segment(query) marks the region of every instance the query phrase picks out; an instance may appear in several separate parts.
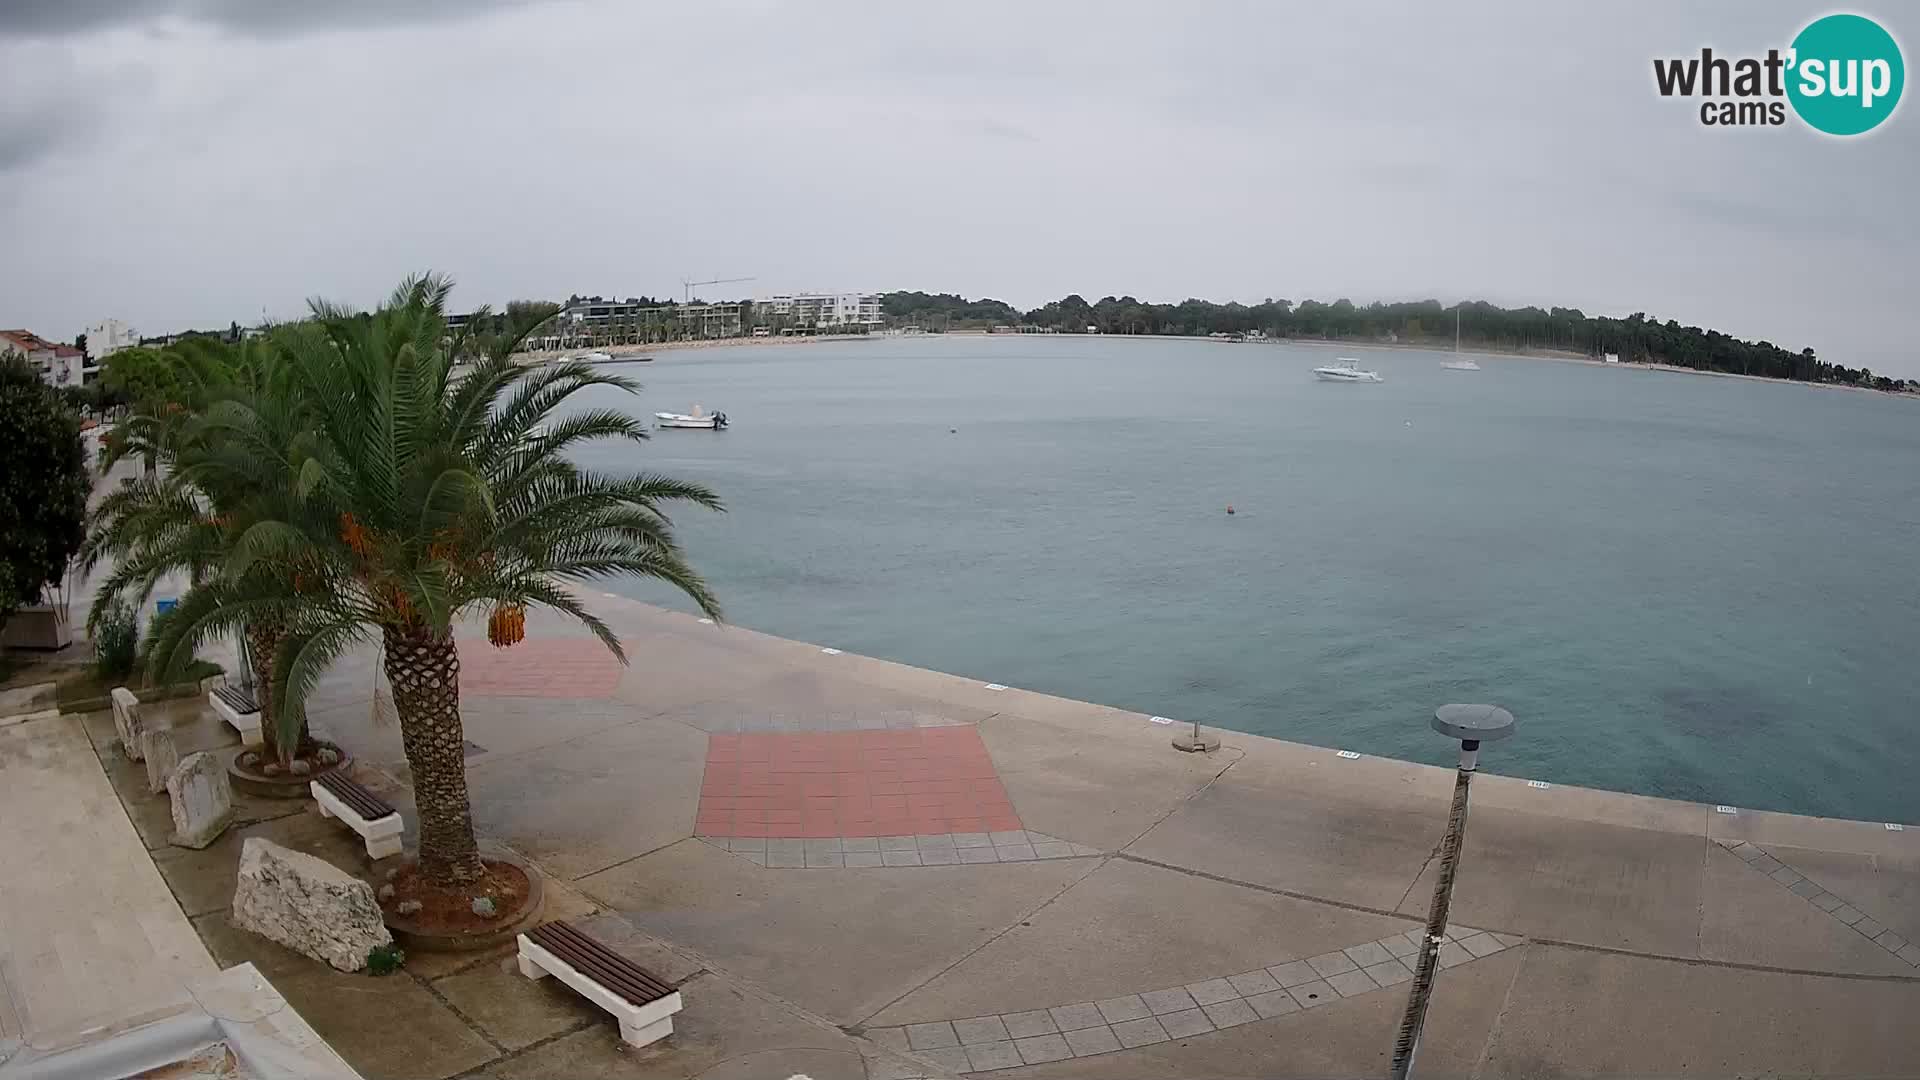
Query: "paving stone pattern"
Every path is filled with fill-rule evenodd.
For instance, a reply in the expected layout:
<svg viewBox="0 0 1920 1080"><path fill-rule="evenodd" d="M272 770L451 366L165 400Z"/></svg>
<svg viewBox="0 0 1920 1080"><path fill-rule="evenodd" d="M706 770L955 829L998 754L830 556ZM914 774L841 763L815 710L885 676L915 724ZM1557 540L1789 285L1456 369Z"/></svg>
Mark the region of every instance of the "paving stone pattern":
<svg viewBox="0 0 1920 1080"><path fill-rule="evenodd" d="M619 660L596 642L589 648L576 638L526 639L507 649L492 648L483 640L460 640L460 685L463 693L485 696L573 698L601 698L613 694L625 670Z"/></svg>
<svg viewBox="0 0 1920 1080"><path fill-rule="evenodd" d="M1023 829L988 833L949 833L862 837L699 837L763 867L779 869L857 868L975 864L1100 856L1101 850Z"/></svg>
<svg viewBox="0 0 1920 1080"><path fill-rule="evenodd" d="M955 1073L984 1072L1106 1053L1194 1036L1305 1010L1412 981L1412 965L1425 929L1415 929L1315 957L1179 986L1038 1010L867 1030L867 1036L882 1045L912 1054ZM1523 937L1453 926L1442 949L1441 968L1451 968L1522 943Z"/></svg>
<svg viewBox="0 0 1920 1080"><path fill-rule="evenodd" d="M695 828L696 835L719 837L796 837L812 839L1010 832L1023 828L976 728L968 725L904 730L710 735Z"/></svg>
<svg viewBox="0 0 1920 1080"><path fill-rule="evenodd" d="M1718 841L1724 848L1744 861L1751 867L1862 935L1910 965L1920 968L1920 946L1880 923L1775 858L1758 846L1745 841L1734 842Z"/></svg>

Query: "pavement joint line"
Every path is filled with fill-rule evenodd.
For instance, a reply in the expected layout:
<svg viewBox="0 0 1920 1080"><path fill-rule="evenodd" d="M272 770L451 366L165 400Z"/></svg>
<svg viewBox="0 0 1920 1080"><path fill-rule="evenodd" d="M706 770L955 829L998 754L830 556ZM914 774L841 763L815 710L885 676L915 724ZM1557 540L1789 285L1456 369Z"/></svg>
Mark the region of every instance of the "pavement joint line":
<svg viewBox="0 0 1920 1080"><path fill-rule="evenodd" d="M1701 967L1720 968L1761 973L1795 975L1854 981L1902 983L1920 982L1920 975L1881 974L1810 969L1693 957L1676 956L1558 939L1528 936L1531 945L1560 948Z"/></svg>
<svg viewBox="0 0 1920 1080"><path fill-rule="evenodd" d="M969 1062L968 1072L985 1072L1060 1059L1056 1039L1063 1040L1071 1058L1090 1057L1223 1030L1264 1019L1275 1019L1333 1002L1411 984L1412 966L1387 953L1387 942L1402 935L1392 934L1325 955L1376 960L1371 966L1348 965L1350 969L1325 976L1311 969L1297 979L1303 959L1171 987L1008 1014L994 1014L861 1029L866 1033L889 1031L891 1041L913 1038L914 1034L954 1038L954 1044L928 1048L940 1055L958 1054ZM1484 930L1449 927L1450 942L1485 938L1493 946L1479 955L1470 951L1449 969L1513 948L1524 948L1525 938L1510 945ZM1043 1014L1050 1032L1011 1038L1019 1054L1007 1055L1004 1045L1013 1026L1030 1032ZM1046 1040L1044 1047L1026 1040ZM1513 982L1506 991L1510 1002Z"/></svg>
<svg viewBox="0 0 1920 1080"><path fill-rule="evenodd" d="M858 1022L863 1029L867 1021L928 985L1032 919L1067 893L1085 881L1094 871L1090 870L1077 876L1029 910L1014 916L1005 927L952 961L882 1004Z"/></svg>
<svg viewBox="0 0 1920 1080"><path fill-rule="evenodd" d="M1244 751L1223 744L1218 752L1225 756L1230 750L1233 755L1202 785L1172 804L1113 852L1114 857L1127 857L1143 862L1152 862L1136 856L1128 855L1126 850L1143 839L1183 808L1207 792L1225 776L1245 755Z"/></svg>
<svg viewBox="0 0 1920 1080"><path fill-rule="evenodd" d="M447 998L426 978L409 970L408 976L437 1002L499 1054L504 1055L509 1051L474 1020Z"/></svg>
<svg viewBox="0 0 1920 1080"><path fill-rule="evenodd" d="M598 1025L604 1021L599 1017L586 1017L569 1026L517 1049L505 1052L500 1056L450 1076L446 1080L484 1080L493 1075L494 1066L511 1061L565 1038Z"/></svg>
<svg viewBox="0 0 1920 1080"><path fill-rule="evenodd" d="M681 843L698 839L690 834L669 841L649 850L616 861L606 866L582 873L569 878L556 874L549 874L559 880L577 883L589 877L612 870L629 863L667 849ZM542 867L542 873L548 872Z"/></svg>
<svg viewBox="0 0 1920 1080"><path fill-rule="evenodd" d="M1006 862L1049 861L1108 857L1099 849L1028 830L1020 830L1026 841L993 842L991 833L900 834L876 837L730 837L696 834L692 838L764 869L859 869L962 865L995 865ZM769 850L774 843L783 846L779 853Z"/></svg>
<svg viewBox="0 0 1920 1080"><path fill-rule="evenodd" d="M1870 917L1850 921L1841 917L1840 912L1862 910L1813 880L1801 874L1760 846L1744 840L1732 842L1718 840L1717 844L1749 866L1800 898L1814 908L1864 937L1898 959L1920 969L1920 951L1911 949L1909 940ZM1760 863L1775 862L1780 868L1769 873ZM1826 898L1837 900L1836 904L1821 903ZM1758 856L1749 856L1754 849L1762 853Z"/></svg>

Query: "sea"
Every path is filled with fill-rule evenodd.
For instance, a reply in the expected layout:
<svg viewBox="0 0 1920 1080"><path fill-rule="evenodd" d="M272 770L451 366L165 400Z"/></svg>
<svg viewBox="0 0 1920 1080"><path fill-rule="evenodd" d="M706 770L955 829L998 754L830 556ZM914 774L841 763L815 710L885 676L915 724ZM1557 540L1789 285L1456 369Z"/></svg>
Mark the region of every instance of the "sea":
<svg viewBox="0 0 1920 1080"><path fill-rule="evenodd" d="M1878 394L1541 359L1482 357L1480 372L1442 370L1442 352L1170 339L1008 335L903 337L664 351L651 363L612 367L644 384L638 396L597 388L571 406L683 412L697 404L729 415L725 431L661 431L644 447L589 446L578 458L599 468L652 470L710 485L727 503L724 515L685 507L672 515L687 550L736 625L927 668L1241 732L1443 765L1458 751L1428 726L1437 705L1491 701L1518 717L1517 735L1482 752L1487 772L1734 806L1920 824L1920 402ZM1383 375L1377 385L1317 382L1310 370L1345 354ZM659 583L621 581L606 588L683 610L687 602Z"/></svg>

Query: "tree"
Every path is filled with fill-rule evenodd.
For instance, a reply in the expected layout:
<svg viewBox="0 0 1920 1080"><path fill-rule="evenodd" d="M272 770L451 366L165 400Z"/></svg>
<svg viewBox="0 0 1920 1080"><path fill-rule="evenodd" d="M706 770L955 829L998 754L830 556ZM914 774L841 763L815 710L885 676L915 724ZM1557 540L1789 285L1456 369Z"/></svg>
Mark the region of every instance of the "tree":
<svg viewBox="0 0 1920 1080"><path fill-rule="evenodd" d="M589 387L634 391L633 383L577 362L523 368L509 359L531 325L492 343L490 354L456 376L452 360L466 349L461 335L448 336L443 315L450 282L429 276L409 279L370 317L316 300L310 324L283 340L291 386L311 414L311 436L288 457L289 498L281 515L248 522L222 572L185 596L153 652L156 664L180 663L198 639L268 610L287 618L288 631L273 660L274 692L283 727L304 715L304 696L332 661L362 640L378 640L413 781L419 820L418 870L427 883L452 891L482 878L466 787L455 622L484 612L491 643L508 648L524 637L526 607L544 606L581 622L624 662L618 637L566 586L628 574L671 582L715 617L719 605L686 560L660 508L679 501L719 510L718 499L705 488L650 474L619 477L580 467L565 456L569 447L599 437L643 443L644 425L622 412L590 408L550 421L555 409ZM260 562L277 563L300 581L292 596L260 597L247 590L245 577Z"/></svg>
<svg viewBox="0 0 1920 1080"><path fill-rule="evenodd" d="M90 359L90 355L88 352L88 336L84 333L77 335L74 343L74 347L82 352L83 358Z"/></svg>
<svg viewBox="0 0 1920 1080"><path fill-rule="evenodd" d="M255 339L237 346L203 346L197 363L181 369L178 391L182 401L125 417L117 427L105 463L136 456L165 465L110 491L94 510L81 563L89 571L111 555L115 565L96 590L103 602L130 596L142 605L162 579L177 572L196 585L233 559L247 528L262 517L277 518L289 514L289 451L297 445L308 424L298 397L284 392L289 378L270 342ZM242 624L262 720L263 754L286 765L319 749L303 720L281 725L273 694L272 662L285 631L284 617L264 605ZM257 597L290 597L296 586L291 572L263 560L244 577L247 591ZM109 608L96 602L95 615Z"/></svg>
<svg viewBox="0 0 1920 1080"><path fill-rule="evenodd" d="M70 558L81 548L90 482L78 418L24 359L12 355L0 360L0 455L0 620L21 606L38 602L45 586L60 582Z"/></svg>

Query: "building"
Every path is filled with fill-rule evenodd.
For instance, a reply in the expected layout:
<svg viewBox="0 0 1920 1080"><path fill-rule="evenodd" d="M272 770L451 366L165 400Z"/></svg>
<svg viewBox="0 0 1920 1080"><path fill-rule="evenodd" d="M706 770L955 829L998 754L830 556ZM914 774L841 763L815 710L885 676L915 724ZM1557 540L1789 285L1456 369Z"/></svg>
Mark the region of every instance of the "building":
<svg viewBox="0 0 1920 1080"><path fill-rule="evenodd" d="M88 367L84 353L76 347L52 342L24 329L0 330L0 355L17 355L25 358L43 380L56 387L81 385L96 368Z"/></svg>
<svg viewBox="0 0 1920 1080"><path fill-rule="evenodd" d="M879 293L814 294L809 292L756 298L753 302L753 314L757 325L779 320L786 322L788 328L825 329L854 326L878 328L884 324Z"/></svg>
<svg viewBox="0 0 1920 1080"><path fill-rule="evenodd" d="M633 345L679 340L727 338L743 336L742 303L660 303L643 300L612 301L595 298L569 304L527 338L525 348L529 351L548 351Z"/></svg>
<svg viewBox="0 0 1920 1080"><path fill-rule="evenodd" d="M85 331L87 351L96 362L123 348L135 346L139 343L139 335L121 319L108 318L98 325L88 327Z"/></svg>

